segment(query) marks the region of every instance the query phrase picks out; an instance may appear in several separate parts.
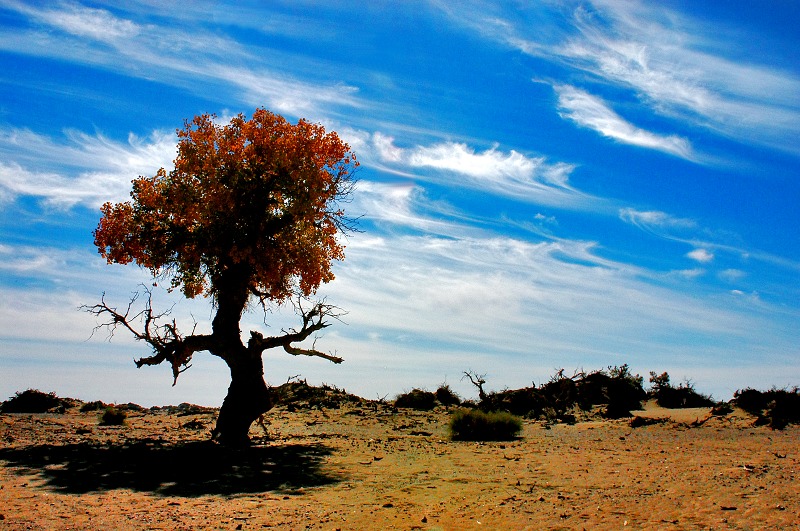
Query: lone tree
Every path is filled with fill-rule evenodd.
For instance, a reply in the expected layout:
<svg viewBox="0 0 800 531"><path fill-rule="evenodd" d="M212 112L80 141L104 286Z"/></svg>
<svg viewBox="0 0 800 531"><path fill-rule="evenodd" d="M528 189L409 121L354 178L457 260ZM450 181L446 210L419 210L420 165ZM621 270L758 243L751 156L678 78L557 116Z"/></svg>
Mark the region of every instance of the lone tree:
<svg viewBox="0 0 800 531"><path fill-rule="evenodd" d="M353 229L341 206L353 190L352 174L358 164L349 147L333 132L326 133L322 126L302 119L295 125L264 109L257 109L250 120L240 114L225 125L216 124L213 115L199 115L178 130L178 153L172 171L161 169L152 177L140 177L132 181L131 201L102 205L102 217L93 237L100 253L110 263L127 264L133 262L149 270L155 280L167 280L187 298L211 297L214 311L210 334L182 334L168 312L158 313L152 309L152 292L146 288L147 299L142 310L135 310L136 295L124 311L107 305L105 299L86 310L103 319L112 332L121 326L152 347L152 355L136 360L137 367L170 363L175 381L188 367L194 352L207 351L227 362L232 380L212 436L223 444L247 444L249 426L276 402L264 379L262 354L266 349L281 347L290 354L316 356L341 364L342 358L315 350L294 346L329 325L328 319L338 317L337 308L323 302L303 303L322 284L332 280L331 261L344 259L344 248L338 236ZM294 301L302 326L268 338L254 330L245 344L239 323L246 309L259 303L266 313L269 304Z"/></svg>

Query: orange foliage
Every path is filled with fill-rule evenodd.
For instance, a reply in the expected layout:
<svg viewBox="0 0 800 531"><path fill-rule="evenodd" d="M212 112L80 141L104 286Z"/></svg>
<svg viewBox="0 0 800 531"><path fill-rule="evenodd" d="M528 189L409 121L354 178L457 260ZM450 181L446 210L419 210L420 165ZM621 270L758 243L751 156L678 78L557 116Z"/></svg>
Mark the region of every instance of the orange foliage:
<svg viewBox="0 0 800 531"><path fill-rule="evenodd" d="M350 193L352 172L358 164L348 145L333 132L326 133L324 127L301 120L295 125L264 109L258 109L249 121L241 114L226 125L217 125L212 115L199 115L178 130L178 154L172 171L159 170L154 177L139 177L132 182L131 201L102 205L102 217L94 234L99 253L111 263L135 263L150 270L154 276L165 276L188 297L217 294L219 280L231 269L248 278L247 290L279 303L298 291L309 296L323 283L332 280L331 261L344 259L344 248L336 235L347 222L338 202Z"/></svg>

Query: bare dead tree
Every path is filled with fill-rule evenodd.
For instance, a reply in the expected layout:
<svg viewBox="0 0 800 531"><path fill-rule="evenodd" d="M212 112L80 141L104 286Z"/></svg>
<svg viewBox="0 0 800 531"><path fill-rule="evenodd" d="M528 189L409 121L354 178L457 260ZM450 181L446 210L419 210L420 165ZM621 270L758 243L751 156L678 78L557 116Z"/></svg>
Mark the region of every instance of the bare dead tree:
<svg viewBox="0 0 800 531"><path fill-rule="evenodd" d="M470 370L468 371L464 371L462 379L467 378L478 390L480 400L483 401L487 398L487 396L482 386L486 383L485 374L479 375L474 371Z"/></svg>

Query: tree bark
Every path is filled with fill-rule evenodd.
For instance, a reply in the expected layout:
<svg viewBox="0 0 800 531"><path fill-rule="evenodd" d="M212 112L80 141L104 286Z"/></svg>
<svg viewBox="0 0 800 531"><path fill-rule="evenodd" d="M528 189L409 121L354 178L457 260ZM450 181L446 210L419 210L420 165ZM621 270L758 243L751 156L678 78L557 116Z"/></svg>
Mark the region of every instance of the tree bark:
<svg viewBox="0 0 800 531"><path fill-rule="evenodd" d="M248 356L242 359L228 360L231 373L231 382L228 393L223 402L212 437L221 444L228 446L247 446L250 442L248 434L251 425L264 413L271 409L274 405L274 400L271 392L264 379L263 362L261 356Z"/></svg>
<svg viewBox="0 0 800 531"><path fill-rule="evenodd" d="M241 341L240 320L249 296L246 284L250 274L246 266L240 264L226 269L224 274L215 279L217 310L212 326L215 346L211 351L224 360L230 369L231 381L227 395L223 402L212 437L220 443L229 446L240 446L249 444L249 429L253 422L274 405L270 390L265 382L262 355L263 350L247 348Z"/></svg>

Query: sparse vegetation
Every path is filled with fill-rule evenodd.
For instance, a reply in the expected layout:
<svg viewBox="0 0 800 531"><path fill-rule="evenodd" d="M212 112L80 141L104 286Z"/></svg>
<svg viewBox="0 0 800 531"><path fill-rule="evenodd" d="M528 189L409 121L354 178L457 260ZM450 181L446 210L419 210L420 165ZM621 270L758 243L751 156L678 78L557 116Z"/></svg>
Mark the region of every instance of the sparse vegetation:
<svg viewBox="0 0 800 531"><path fill-rule="evenodd" d="M395 400L395 406L399 408L406 408L425 411L433 409L437 403L436 395L431 392L419 389L413 389L412 391L399 395Z"/></svg>
<svg viewBox="0 0 800 531"><path fill-rule="evenodd" d="M665 372L659 375L652 371L650 373L650 381L653 385L650 395L656 400L657 404L663 407L672 409L704 407L712 407L717 403L709 396L698 393L694 388L694 385L689 381L679 384L678 387L671 386L669 374Z"/></svg>
<svg viewBox="0 0 800 531"><path fill-rule="evenodd" d="M548 422L558 421L571 423L575 421L574 410L578 408L587 411L596 405L607 405L604 414L607 418L619 418L631 416L630 411L641 408L641 401L647 397L642 387L643 377L631 373L627 365L588 373L577 371L571 376L566 376L562 368L546 383L538 387L533 386L520 389L486 393L478 406L484 411L504 411L529 418L540 418ZM486 381L480 380L481 386Z"/></svg>
<svg viewBox="0 0 800 531"><path fill-rule="evenodd" d="M452 440L473 441L499 441L512 440L518 435L522 428L522 422L520 418L507 412L487 412L471 409L458 409L451 417L449 425Z"/></svg>
<svg viewBox="0 0 800 531"><path fill-rule="evenodd" d="M85 403L80 407L80 411L83 412L98 411L104 409L109 406L103 402L98 400L99 401L94 401Z"/></svg>
<svg viewBox="0 0 800 531"><path fill-rule="evenodd" d="M100 425L105 426L117 426L124 425L127 415L123 410L111 406L107 406L100 417Z"/></svg>
<svg viewBox="0 0 800 531"><path fill-rule="evenodd" d="M774 389L764 392L749 388L736 391L733 402L740 408L757 417L755 425L767 425L774 429L783 429L790 424L800 424L800 390L796 387L790 391L783 389Z"/></svg>
<svg viewBox="0 0 800 531"><path fill-rule="evenodd" d="M270 390L275 406L282 405L291 411L299 409L323 408L332 409L338 409L345 404L360 404L366 401L362 398L348 393L343 389L324 384L318 387L309 385L305 379L293 381L291 380L277 387L271 387Z"/></svg>
<svg viewBox="0 0 800 531"><path fill-rule="evenodd" d="M599 415L609 419L619 419L633 416L631 412L642 408L642 401L649 398L666 408L710 408L710 417L730 416L735 406L755 417L754 425L782 429L791 424L800 424L800 388L760 391L750 388L737 391L730 402L715 402L711 397L697 392L690 380L673 387L668 373L650 372L651 389L645 393L642 376L632 373L626 364L592 372L575 371L571 377L559 369L545 384L517 389L507 389L497 392L485 390L486 377L470 371L464 374L478 390L479 400L464 400L444 382L433 392L418 388L398 395L394 401L387 403L386 397L371 401L331 385L311 386L305 380L292 377L283 385L268 388L275 405L282 405L289 411L313 408L337 409L348 406L347 414L364 415L363 405L377 411L378 407L429 411L441 405L447 407L460 406L451 427L454 438L484 437L484 435L468 435L469 430L494 430L484 427L497 419L492 416L502 412L509 415L501 418L527 418L541 420L547 425L558 423L572 424ZM122 425L131 412L148 412L145 408L133 403L109 405L101 401L84 402L33 389L15 393L8 401L0 403L0 413L63 413L68 408L79 408L81 413L98 411L101 425ZM211 415L210 422L218 409L185 403L175 406L152 407L148 411L164 411L178 416ZM633 417L631 427L650 424L648 419ZM188 424L183 427L195 429L206 425L204 420L196 425ZM480 414L489 415L490 422ZM464 411L474 411L474 416Z"/></svg>
<svg viewBox="0 0 800 531"><path fill-rule="evenodd" d="M435 393L436 400L443 405L447 407L461 404L461 399L455 392L450 389L449 385L445 384L441 384Z"/></svg>
<svg viewBox="0 0 800 531"><path fill-rule="evenodd" d="M34 389L29 389L24 391L15 393L15 395L8 400L0 404L0 410L4 413L42 413L54 411L61 412L67 407L71 407L71 400L59 398L54 392L47 393Z"/></svg>

